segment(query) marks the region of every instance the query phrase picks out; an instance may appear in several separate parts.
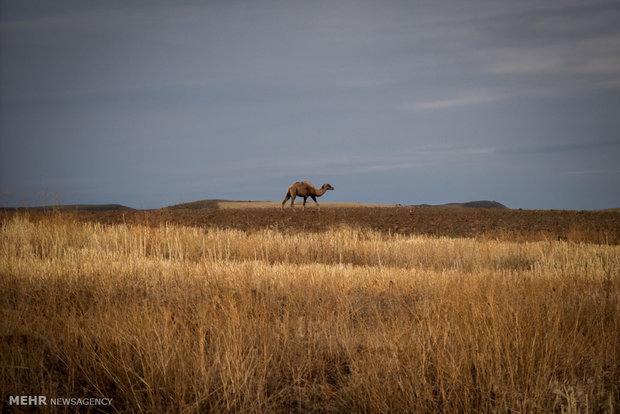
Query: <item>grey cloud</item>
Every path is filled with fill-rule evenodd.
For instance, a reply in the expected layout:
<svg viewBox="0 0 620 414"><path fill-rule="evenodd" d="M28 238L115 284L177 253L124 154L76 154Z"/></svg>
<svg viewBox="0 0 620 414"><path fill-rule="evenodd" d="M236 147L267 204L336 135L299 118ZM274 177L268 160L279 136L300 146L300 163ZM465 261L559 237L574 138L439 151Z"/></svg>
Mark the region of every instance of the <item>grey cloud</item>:
<svg viewBox="0 0 620 414"><path fill-rule="evenodd" d="M589 150L608 149L612 149L620 147L620 141L604 141L600 142L588 142L569 144L562 144L542 146L537 146L499 149L495 151L499 154L506 155L526 155L541 154L561 152Z"/></svg>
<svg viewBox="0 0 620 414"><path fill-rule="evenodd" d="M449 23L457 28L465 23L468 30L458 32L449 40L442 41L439 45L453 42L458 48L439 58L441 63L448 64L450 58L455 58L461 74L458 79L485 77L485 86L473 87L465 81L443 91L437 87L435 95L409 101L403 105L405 109L413 111L447 109L484 104L524 97L534 98L563 96L590 93L594 90L615 90L620 83L620 9L615 3L583 4L571 2L558 3L550 2L537 4L520 2L513 7L489 7L488 11L479 9L467 18L453 18ZM471 55L459 54L458 50L468 50Z"/></svg>
<svg viewBox="0 0 620 414"><path fill-rule="evenodd" d="M580 176L603 175L620 175L620 169L613 170L609 169L610 170L587 170L569 171L561 173L561 175L570 176Z"/></svg>
<svg viewBox="0 0 620 414"><path fill-rule="evenodd" d="M411 102L404 105L404 108L408 110L415 111L433 110L484 104L490 103L501 100L508 99L514 95L508 94L502 94L485 91L476 91L444 99L428 101L415 102Z"/></svg>

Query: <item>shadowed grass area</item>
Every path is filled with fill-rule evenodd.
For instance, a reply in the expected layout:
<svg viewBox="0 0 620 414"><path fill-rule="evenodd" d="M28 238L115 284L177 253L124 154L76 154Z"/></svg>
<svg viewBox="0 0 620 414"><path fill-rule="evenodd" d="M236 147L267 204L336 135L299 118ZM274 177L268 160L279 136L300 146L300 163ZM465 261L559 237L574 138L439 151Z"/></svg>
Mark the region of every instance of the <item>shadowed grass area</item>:
<svg viewBox="0 0 620 414"><path fill-rule="evenodd" d="M61 214L34 220L20 214L2 222L0 233L0 373L1 411L7 409L8 395L34 395L113 398L113 406L99 409L124 412L287 411L379 412L612 411L619 406L620 352L620 247L553 240L525 242L385 234L367 229L344 227L308 234L293 234L267 229L251 231L163 225L85 223Z"/></svg>

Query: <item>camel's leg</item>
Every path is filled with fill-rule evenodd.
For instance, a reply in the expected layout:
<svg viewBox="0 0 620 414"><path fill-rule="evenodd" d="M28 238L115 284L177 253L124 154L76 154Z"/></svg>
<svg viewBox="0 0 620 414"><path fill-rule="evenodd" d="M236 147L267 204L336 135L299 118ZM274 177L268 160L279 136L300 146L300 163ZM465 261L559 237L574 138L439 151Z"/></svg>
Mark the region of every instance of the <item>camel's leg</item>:
<svg viewBox="0 0 620 414"><path fill-rule="evenodd" d="M320 210L320 207L318 202L317 201L316 197L313 195L311 196L314 201L316 205L318 210Z"/></svg>
<svg viewBox="0 0 620 414"><path fill-rule="evenodd" d="M291 197L290 192L287 191L286 197L285 198L283 202L282 203L282 207L283 209L285 204Z"/></svg>
<svg viewBox="0 0 620 414"><path fill-rule="evenodd" d="M294 206L294 202L296 197L296 194L292 194L291 197L291 208L295 207Z"/></svg>
<svg viewBox="0 0 620 414"><path fill-rule="evenodd" d="M303 205L304 210L305 208L307 197L304 197L302 207Z"/></svg>

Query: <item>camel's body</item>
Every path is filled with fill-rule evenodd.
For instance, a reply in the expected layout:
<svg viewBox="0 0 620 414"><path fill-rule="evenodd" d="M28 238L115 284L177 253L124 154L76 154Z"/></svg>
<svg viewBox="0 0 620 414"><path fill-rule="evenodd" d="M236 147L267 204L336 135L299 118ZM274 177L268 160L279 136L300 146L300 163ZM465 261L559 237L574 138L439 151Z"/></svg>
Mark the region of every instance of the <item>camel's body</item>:
<svg viewBox="0 0 620 414"><path fill-rule="evenodd" d="M335 190L330 184L323 184L321 188L317 190L313 185L313 184L307 181L301 182L301 181L295 183L288 188L284 201L281 203L283 208L285 204L291 198L291 208L293 208L295 198L298 196L303 198L303 207L305 208L306 201L308 197L311 197L316 204L318 209L320 209L319 205L316 198L321 196L328 190Z"/></svg>

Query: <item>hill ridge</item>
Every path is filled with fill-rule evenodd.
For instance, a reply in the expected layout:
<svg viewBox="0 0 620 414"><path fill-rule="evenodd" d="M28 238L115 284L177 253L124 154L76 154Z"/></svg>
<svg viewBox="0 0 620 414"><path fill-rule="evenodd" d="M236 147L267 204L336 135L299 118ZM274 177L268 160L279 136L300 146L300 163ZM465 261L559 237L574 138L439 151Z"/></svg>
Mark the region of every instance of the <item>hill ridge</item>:
<svg viewBox="0 0 620 414"><path fill-rule="evenodd" d="M9 211L120 211L118 210L127 211L134 211L137 209L119 204L66 204L62 205L37 206L29 207L4 207L0 210Z"/></svg>
<svg viewBox="0 0 620 414"><path fill-rule="evenodd" d="M498 209L508 209L508 207L494 200L478 200L476 201L472 201L460 203L448 203L436 205L426 204L422 204L416 206L420 207L441 207L464 208L475 208Z"/></svg>
<svg viewBox="0 0 620 414"><path fill-rule="evenodd" d="M261 205L274 204L273 207L277 207L280 202L276 201L239 200L214 199L207 199L177 204L164 207L164 209L176 210L177 209L200 209L207 208L216 209L235 204L241 205L246 203L248 207L255 205ZM481 200L471 201L461 203L449 203L437 205L424 204L416 205L412 207L440 207L463 208L509 209L508 207L496 201ZM405 206L400 204L383 204L361 203L329 202L325 201L320 204L326 207L337 205L346 205L354 208L357 204L359 207L370 206L382 206L386 207L395 206Z"/></svg>

